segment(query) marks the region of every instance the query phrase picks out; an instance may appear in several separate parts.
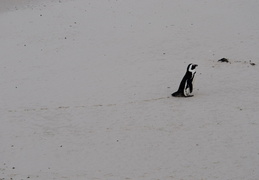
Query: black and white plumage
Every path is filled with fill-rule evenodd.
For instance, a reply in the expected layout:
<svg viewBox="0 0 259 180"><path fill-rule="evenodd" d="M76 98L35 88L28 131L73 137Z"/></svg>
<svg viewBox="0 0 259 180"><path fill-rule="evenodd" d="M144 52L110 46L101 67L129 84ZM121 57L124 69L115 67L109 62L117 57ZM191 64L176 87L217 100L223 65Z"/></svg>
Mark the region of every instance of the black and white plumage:
<svg viewBox="0 0 259 180"><path fill-rule="evenodd" d="M192 63L188 65L187 68L186 74L184 76L177 91L172 94L172 96L177 97L190 97L194 95L191 95L191 94L193 90L193 81L196 71L196 69L195 68L199 65L195 64L192 64Z"/></svg>

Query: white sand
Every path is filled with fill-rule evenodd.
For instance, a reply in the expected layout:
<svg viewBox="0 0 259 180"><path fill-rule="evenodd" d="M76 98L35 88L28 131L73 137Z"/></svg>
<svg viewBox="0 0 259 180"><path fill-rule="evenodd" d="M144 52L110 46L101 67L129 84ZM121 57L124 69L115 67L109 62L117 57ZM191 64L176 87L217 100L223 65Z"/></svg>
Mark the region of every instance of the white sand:
<svg viewBox="0 0 259 180"><path fill-rule="evenodd" d="M27 179L46 180L56 179L89 180L259 180L259 174L259 56L259 2L239 0L198 1L182 0L175 1L169 0L66 0L26 1L4 0L0 2L0 22L1 26L0 41L0 89L0 112L1 116L0 135L0 180L23 180ZM193 98L174 98L169 95L176 91L187 66L191 62L198 64ZM231 63L221 63L216 61L223 57L228 58Z"/></svg>

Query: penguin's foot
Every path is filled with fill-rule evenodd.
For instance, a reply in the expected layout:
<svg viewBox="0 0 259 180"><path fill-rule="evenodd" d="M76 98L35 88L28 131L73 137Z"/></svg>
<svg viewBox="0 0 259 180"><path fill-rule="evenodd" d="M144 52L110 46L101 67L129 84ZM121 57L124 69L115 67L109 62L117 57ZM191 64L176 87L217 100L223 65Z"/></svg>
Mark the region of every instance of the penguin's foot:
<svg viewBox="0 0 259 180"><path fill-rule="evenodd" d="M193 95L187 95L187 96L183 94L185 93L177 92L179 91L176 92L172 94L170 94L174 97L193 97Z"/></svg>
<svg viewBox="0 0 259 180"><path fill-rule="evenodd" d="M183 93L176 91L178 92L174 92L173 94L170 94L174 97L185 97Z"/></svg>
<svg viewBox="0 0 259 180"><path fill-rule="evenodd" d="M184 96L187 97L193 97L195 95L187 95L189 96Z"/></svg>

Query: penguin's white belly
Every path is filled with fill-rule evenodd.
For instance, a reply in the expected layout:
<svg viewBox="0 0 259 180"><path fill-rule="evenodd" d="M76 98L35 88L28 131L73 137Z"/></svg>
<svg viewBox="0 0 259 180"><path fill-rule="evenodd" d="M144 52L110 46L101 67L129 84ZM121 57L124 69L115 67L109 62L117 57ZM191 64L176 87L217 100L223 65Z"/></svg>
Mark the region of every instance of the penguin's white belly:
<svg viewBox="0 0 259 180"><path fill-rule="evenodd" d="M184 92L184 96L187 96L185 97L190 96L190 89L191 88L187 87L187 80L185 83L183 94Z"/></svg>

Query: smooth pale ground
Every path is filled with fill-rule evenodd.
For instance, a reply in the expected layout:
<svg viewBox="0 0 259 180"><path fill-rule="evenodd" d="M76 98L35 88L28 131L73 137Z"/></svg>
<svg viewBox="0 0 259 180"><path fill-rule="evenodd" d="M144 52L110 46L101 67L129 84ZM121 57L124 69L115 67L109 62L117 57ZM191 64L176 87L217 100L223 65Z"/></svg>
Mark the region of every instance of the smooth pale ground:
<svg viewBox="0 0 259 180"><path fill-rule="evenodd" d="M20 4L19 8L12 9L12 4L5 4L6 8L0 14L1 31L0 38L1 59L0 76L1 97L0 155L0 179L144 179L209 180L214 179L257 180L259 176L258 112L259 98L258 69L259 61L258 52L259 24L257 20L259 5L256 1L156 1L152 0L134 1L76 1L45 1L45 4ZM173 98L169 95L176 90L189 62L199 63L194 90L194 98ZM220 63L216 61L226 56L232 63ZM250 65L250 60L257 65Z"/></svg>

